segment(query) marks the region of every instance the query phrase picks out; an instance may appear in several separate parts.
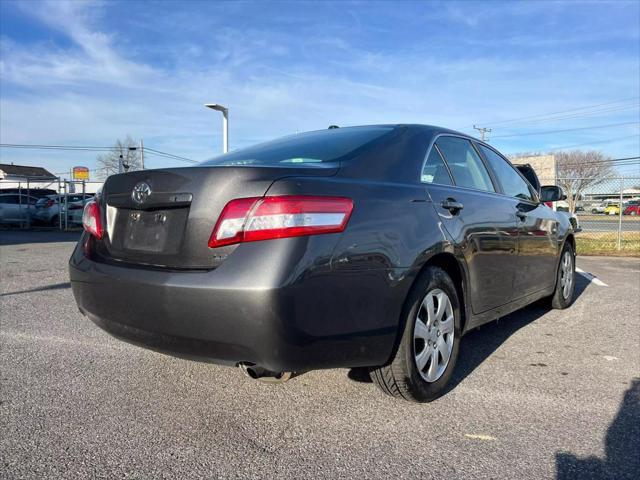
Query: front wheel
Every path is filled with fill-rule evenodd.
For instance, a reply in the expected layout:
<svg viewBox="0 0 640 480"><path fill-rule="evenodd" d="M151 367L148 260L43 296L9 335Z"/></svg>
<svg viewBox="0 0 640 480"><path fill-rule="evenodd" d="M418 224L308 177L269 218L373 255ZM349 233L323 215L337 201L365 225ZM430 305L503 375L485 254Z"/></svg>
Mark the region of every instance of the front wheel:
<svg viewBox="0 0 640 480"><path fill-rule="evenodd" d="M421 274L408 297L403 310L404 328L398 348L390 364L371 370L371 378L382 391L392 396L416 402L427 402L435 399L442 395L455 367L458 354L461 332L460 328L461 322L460 304L454 283L446 272L436 267L429 267Z"/></svg>
<svg viewBox="0 0 640 480"><path fill-rule="evenodd" d="M575 253L573 247L570 243L565 243L562 252L557 272L556 287L551 298L551 306L556 309L564 309L569 307L574 301L575 283Z"/></svg>

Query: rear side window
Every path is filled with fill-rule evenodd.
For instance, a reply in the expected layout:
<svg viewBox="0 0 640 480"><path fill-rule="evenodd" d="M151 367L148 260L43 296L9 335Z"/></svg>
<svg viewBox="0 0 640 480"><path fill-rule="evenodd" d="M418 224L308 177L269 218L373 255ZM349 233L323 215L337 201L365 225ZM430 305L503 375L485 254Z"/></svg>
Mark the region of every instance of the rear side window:
<svg viewBox="0 0 640 480"><path fill-rule="evenodd" d="M507 161L491 149L480 144L480 148L487 160L502 188L504 194L513 197L526 200L533 200L532 194L527 183Z"/></svg>
<svg viewBox="0 0 640 480"><path fill-rule="evenodd" d="M435 145L430 151L423 168L421 176L421 181L425 183L431 183L447 185L452 185L451 178L442 158L439 153Z"/></svg>
<svg viewBox="0 0 640 480"><path fill-rule="evenodd" d="M209 166L269 166L292 167L320 167L327 163L337 161L369 143L392 131L392 127L350 127L348 128L338 128L297 134L243 149L205 161L200 165Z"/></svg>
<svg viewBox="0 0 640 480"><path fill-rule="evenodd" d="M456 185L491 192L495 191L489 174L484 164L469 140L457 137L443 136L436 141L436 145L442 154L448 165Z"/></svg>

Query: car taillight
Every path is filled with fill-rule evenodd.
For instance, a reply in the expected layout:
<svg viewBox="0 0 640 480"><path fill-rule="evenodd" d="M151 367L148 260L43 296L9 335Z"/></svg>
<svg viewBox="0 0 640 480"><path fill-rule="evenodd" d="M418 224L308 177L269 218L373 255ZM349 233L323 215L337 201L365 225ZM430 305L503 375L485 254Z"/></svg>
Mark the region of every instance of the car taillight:
<svg viewBox="0 0 640 480"><path fill-rule="evenodd" d="M209 247L213 248L238 243L289 237L342 232L345 228L353 209L353 200L343 197L307 196L269 196L231 200L224 208L214 228L208 243Z"/></svg>
<svg viewBox="0 0 640 480"><path fill-rule="evenodd" d="M55 204L54 200L48 200L44 206L44 208L49 208Z"/></svg>
<svg viewBox="0 0 640 480"><path fill-rule="evenodd" d="M103 235L103 230L101 220L99 204L95 201L91 201L85 205L82 217L83 228L89 233L99 239L101 239Z"/></svg>

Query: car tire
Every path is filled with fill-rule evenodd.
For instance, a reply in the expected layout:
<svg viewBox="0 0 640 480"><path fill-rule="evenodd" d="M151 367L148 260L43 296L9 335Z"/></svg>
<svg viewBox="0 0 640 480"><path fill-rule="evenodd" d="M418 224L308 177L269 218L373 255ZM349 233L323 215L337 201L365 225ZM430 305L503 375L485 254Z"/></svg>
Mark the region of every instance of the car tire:
<svg viewBox="0 0 640 480"><path fill-rule="evenodd" d="M556 286L553 294L550 298L552 308L557 309L566 309L573 303L575 295L575 254L573 246L570 243L566 242L563 248L557 271ZM566 284L569 280L569 285Z"/></svg>
<svg viewBox="0 0 640 480"><path fill-rule="evenodd" d="M596 209L592 209L591 212L592 214L596 214L598 213Z"/></svg>
<svg viewBox="0 0 640 480"><path fill-rule="evenodd" d="M461 309L457 291L453 282L445 271L437 267L428 267L418 278L405 302L402 315L403 323L403 332L395 354L390 363L370 370L371 379L385 394L416 402L430 402L443 394L454 370L458 354L461 334Z"/></svg>
<svg viewBox="0 0 640 480"><path fill-rule="evenodd" d="M51 226L57 229L61 228L60 227L60 217L57 215L55 215L51 220Z"/></svg>

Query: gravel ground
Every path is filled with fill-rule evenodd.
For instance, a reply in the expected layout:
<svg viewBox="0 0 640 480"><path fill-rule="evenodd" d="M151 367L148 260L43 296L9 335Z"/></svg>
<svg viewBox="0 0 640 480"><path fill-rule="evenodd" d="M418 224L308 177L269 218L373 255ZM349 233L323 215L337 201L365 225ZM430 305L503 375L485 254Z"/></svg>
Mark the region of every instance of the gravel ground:
<svg viewBox="0 0 640 480"><path fill-rule="evenodd" d="M384 396L357 370L314 371L273 387L251 381L235 369L177 359L116 341L77 312L68 281L66 263L78 234L0 232L0 477L10 478L426 478L636 478L640 462L640 259L579 257L578 267L597 276L607 287L578 276L578 298L571 310L551 312L537 304L470 333L463 339L461 355L452 391L431 404L411 404Z"/></svg>

